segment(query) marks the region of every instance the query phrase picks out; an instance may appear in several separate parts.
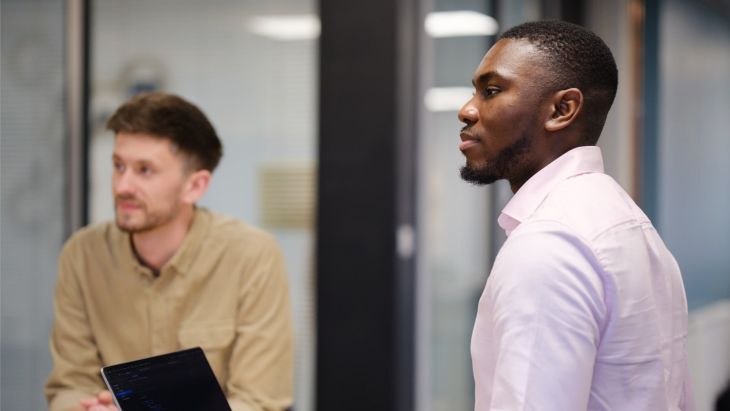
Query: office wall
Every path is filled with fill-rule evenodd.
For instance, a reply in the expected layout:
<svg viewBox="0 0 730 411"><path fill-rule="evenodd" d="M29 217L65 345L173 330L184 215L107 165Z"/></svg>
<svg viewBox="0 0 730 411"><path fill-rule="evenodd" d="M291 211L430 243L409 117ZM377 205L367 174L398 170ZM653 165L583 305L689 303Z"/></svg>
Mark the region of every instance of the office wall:
<svg viewBox="0 0 730 411"><path fill-rule="evenodd" d="M660 26L660 86L659 135L658 227L665 241L676 257L683 271L690 310L730 297L730 186L730 101L730 17L719 14L702 3L684 0L667 0L662 2Z"/></svg>
<svg viewBox="0 0 730 411"><path fill-rule="evenodd" d="M66 157L65 147L64 96L64 3L59 1L2 0L1 41L0 166L1 215L0 220L0 299L1 321L0 346L1 397L0 408L5 411L41 410L46 408L42 389L51 364L48 348L48 336L52 318L51 296L55 281L57 253L64 239L64 221L66 202L64 198Z"/></svg>
<svg viewBox="0 0 730 411"><path fill-rule="evenodd" d="M703 2L683 0L666 0L660 3L659 78L658 198L657 206L658 228L682 268L690 311L689 348L690 370L693 375L697 411L712 411L718 394L730 381L730 239L730 117L730 15L709 7Z"/></svg>

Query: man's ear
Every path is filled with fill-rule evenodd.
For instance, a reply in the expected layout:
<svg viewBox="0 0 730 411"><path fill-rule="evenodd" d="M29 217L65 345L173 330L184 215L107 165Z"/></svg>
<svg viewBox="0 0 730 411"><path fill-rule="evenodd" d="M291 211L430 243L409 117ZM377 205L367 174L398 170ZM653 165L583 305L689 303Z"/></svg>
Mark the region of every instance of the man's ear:
<svg viewBox="0 0 730 411"><path fill-rule="evenodd" d="M211 180L211 171L202 169L204 170L193 171L188 177L183 194L182 202L189 204L194 204L204 195L208 188Z"/></svg>
<svg viewBox="0 0 730 411"><path fill-rule="evenodd" d="M545 130L550 132L562 130L575 122L583 106L583 94L578 88L570 88L557 92L552 98L552 110L550 116L545 123Z"/></svg>

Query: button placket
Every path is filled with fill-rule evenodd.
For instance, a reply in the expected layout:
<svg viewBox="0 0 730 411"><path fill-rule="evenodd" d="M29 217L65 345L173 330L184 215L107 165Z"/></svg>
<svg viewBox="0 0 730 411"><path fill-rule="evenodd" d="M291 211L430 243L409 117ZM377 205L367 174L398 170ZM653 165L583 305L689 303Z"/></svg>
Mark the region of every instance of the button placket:
<svg viewBox="0 0 730 411"><path fill-rule="evenodd" d="M173 267L165 267L150 289L150 309L152 344L154 354L161 354L173 351L177 348L177 338L176 315L177 305L176 290L179 285L179 281Z"/></svg>
<svg viewBox="0 0 730 411"><path fill-rule="evenodd" d="M165 331L166 317L164 304L161 304L161 296L154 287L150 291L149 295L150 301L150 321L152 344L152 351L153 355L157 355L165 353L168 351L166 341Z"/></svg>

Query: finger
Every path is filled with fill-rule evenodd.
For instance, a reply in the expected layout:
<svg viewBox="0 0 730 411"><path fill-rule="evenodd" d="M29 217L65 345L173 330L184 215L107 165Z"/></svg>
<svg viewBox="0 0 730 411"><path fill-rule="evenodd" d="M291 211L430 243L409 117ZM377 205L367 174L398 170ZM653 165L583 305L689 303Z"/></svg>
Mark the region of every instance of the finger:
<svg viewBox="0 0 730 411"><path fill-rule="evenodd" d="M97 397L99 401L101 404L110 405L113 403L113 397L110 391L103 391L99 393Z"/></svg>

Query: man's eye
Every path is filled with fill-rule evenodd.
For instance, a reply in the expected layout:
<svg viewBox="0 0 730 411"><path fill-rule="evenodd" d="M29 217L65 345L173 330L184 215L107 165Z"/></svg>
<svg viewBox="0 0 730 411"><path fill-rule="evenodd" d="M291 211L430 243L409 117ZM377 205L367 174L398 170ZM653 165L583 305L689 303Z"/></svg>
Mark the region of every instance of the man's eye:
<svg viewBox="0 0 730 411"><path fill-rule="evenodd" d="M494 87L487 87L482 90L482 95L485 97L489 97L499 93L500 90L498 88Z"/></svg>
<svg viewBox="0 0 730 411"><path fill-rule="evenodd" d="M114 161L113 166L116 172L123 173L125 169L125 168L124 164L116 162L115 163Z"/></svg>
<svg viewBox="0 0 730 411"><path fill-rule="evenodd" d="M143 165L139 164L141 165L136 165L134 169L136 174L146 176L150 175L154 173L154 169L151 166L147 165Z"/></svg>

